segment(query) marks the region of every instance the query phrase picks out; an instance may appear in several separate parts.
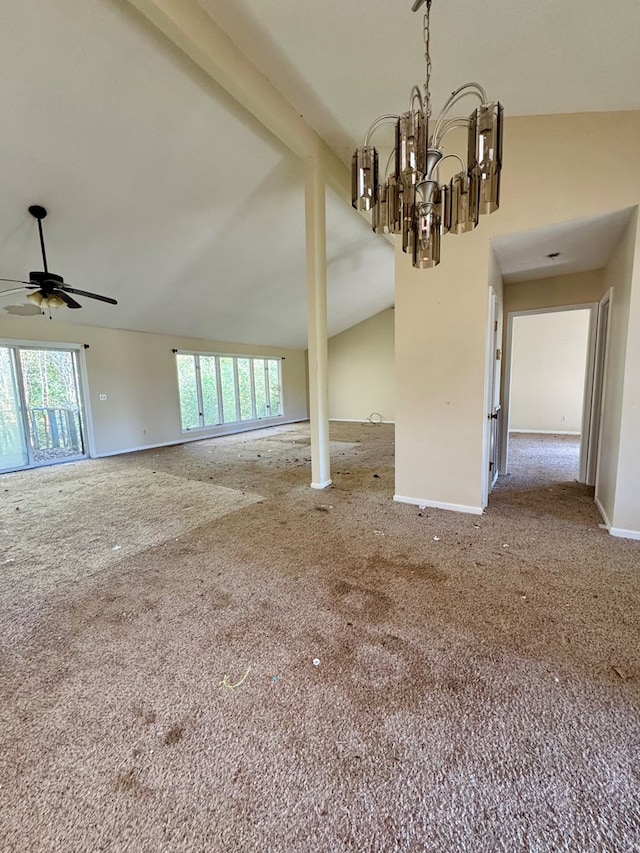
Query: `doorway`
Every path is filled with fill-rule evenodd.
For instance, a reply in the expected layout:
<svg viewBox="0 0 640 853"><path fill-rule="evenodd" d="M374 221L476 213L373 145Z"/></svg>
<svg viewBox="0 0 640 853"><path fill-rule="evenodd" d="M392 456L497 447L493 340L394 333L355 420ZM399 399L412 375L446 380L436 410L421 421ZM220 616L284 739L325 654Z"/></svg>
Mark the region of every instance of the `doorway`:
<svg viewBox="0 0 640 853"><path fill-rule="evenodd" d="M507 353L504 399L506 415L503 431L503 470L507 472L509 439L514 435L521 434L565 436L564 445L573 444L577 450L575 480L593 485L592 475L596 466L599 418L593 416L599 406L602 374L595 369L598 313L598 303L509 313L507 328ZM601 346L606 350L606 343L601 336Z"/></svg>
<svg viewBox="0 0 640 853"><path fill-rule="evenodd" d="M85 437L86 421L81 390L79 356L78 350L11 344L0 344L0 473L81 459L87 456Z"/></svg>

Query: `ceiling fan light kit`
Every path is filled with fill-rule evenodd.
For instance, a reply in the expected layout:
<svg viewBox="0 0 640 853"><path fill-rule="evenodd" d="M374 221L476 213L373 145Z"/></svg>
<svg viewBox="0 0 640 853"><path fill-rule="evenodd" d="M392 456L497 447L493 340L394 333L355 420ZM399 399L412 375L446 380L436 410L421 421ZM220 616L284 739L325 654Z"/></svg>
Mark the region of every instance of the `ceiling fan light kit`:
<svg viewBox="0 0 640 853"><path fill-rule="evenodd" d="M355 210L372 212L372 228L377 234L401 234L403 251L412 255L413 266L420 269L436 266L440 261L441 237L446 233L461 234L477 227L480 215L494 212L499 207L503 128L503 106L497 101L488 101L485 91L478 83L470 82L453 91L436 119L432 121L430 85L431 71L430 46L430 11L433 0L415 0L412 10L416 11L425 3L423 24L426 74L423 90L415 84L411 91L409 110L399 115L391 114L380 116L369 127L362 146L356 149L352 161L352 204ZM370 144L373 134L384 125L395 125L395 145L381 175L377 148ZM467 128L467 161L455 153L445 154L443 141L447 134L457 128ZM452 116L451 111L462 99L469 96L477 98L481 103L468 117ZM440 183L439 168L448 159L457 160L462 168L448 183Z"/></svg>
<svg viewBox="0 0 640 853"><path fill-rule="evenodd" d="M39 205L31 205L28 209L29 213L37 220L42 258L44 270L30 272L28 281L0 278L0 281L14 282L23 286L0 292L0 297L31 291L25 298L38 306L45 314L44 307L49 308L49 317L51 308L68 307L72 309L78 309L82 307L70 294L78 295L115 305L118 303L115 299L75 288L65 284L63 277L49 271L48 266L42 225L42 221L47 215L47 210Z"/></svg>

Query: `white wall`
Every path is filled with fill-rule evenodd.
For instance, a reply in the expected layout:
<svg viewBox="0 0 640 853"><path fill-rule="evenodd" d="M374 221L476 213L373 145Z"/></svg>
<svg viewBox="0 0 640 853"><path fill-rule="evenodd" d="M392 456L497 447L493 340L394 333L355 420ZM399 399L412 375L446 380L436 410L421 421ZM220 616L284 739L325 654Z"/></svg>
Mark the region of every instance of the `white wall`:
<svg viewBox="0 0 640 853"><path fill-rule="evenodd" d="M174 349L276 357L283 356L282 368L284 420L304 419L308 416L304 351L242 345L196 339L67 324L63 322L62 308L52 320L42 317L0 317L0 341L45 342L89 344L89 348L83 351L89 391L88 405L93 425L94 449L97 455L111 454L137 448L184 441L185 437L181 432L177 376ZM228 426L189 432L188 438L211 436L230 430ZM107 401L99 401L99 394L106 394ZM266 426L270 421L264 420L259 423Z"/></svg>
<svg viewBox="0 0 640 853"><path fill-rule="evenodd" d="M381 414L384 421L393 421L395 416L394 327L394 310L388 309L331 338L329 342L328 374L329 378L329 415L330 419L365 420L373 412Z"/></svg>
<svg viewBox="0 0 640 853"><path fill-rule="evenodd" d="M513 431L540 432L568 432L577 434L581 432L590 312L586 309L517 316L513 319L511 381L509 428Z"/></svg>

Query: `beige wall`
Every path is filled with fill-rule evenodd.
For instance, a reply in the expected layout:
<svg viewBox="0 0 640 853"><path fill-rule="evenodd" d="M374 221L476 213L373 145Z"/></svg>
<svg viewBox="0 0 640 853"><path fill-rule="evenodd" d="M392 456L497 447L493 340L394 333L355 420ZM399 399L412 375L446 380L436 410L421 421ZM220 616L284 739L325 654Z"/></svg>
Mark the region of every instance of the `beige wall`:
<svg viewBox="0 0 640 853"><path fill-rule="evenodd" d="M490 242L492 237L634 206L640 201L640 172L628 167L640 158L640 112L507 118L505 126L502 208L490 217L482 217L479 227L469 234L444 237L441 264L433 270L416 271L397 245L396 254L396 495L412 500L478 511L482 508L483 443L485 396L484 381ZM593 151L616 150L616 157L608 159L606 170L593 170ZM640 434L640 410L629 406L629 428ZM640 288L640 270L636 264L631 275L631 293Z"/></svg>
<svg viewBox="0 0 640 853"><path fill-rule="evenodd" d="M627 311L629 316L623 387L617 482L614 512L612 521L612 532L625 535L631 532L640 532L640 287L637 280L640 267L640 225L637 212L622 242L621 250L624 254L623 267L618 283L622 278L632 284ZM615 316L612 312L612 322ZM609 280L614 281L614 276Z"/></svg>
<svg viewBox="0 0 640 853"><path fill-rule="evenodd" d="M329 342L328 374L329 378L329 417L333 419L364 420L373 412L381 414L384 421L393 422L395 415L394 332L394 310L388 309L331 338Z"/></svg>
<svg viewBox="0 0 640 853"><path fill-rule="evenodd" d="M608 345L604 388L605 392L601 428L601 442L596 483L596 497L608 523L615 527L630 530L640 530L639 447L640 421L640 355L636 343L640 334L639 285L633 286L639 265L636 254L640 245L637 240L638 218L636 212L604 271L605 288L613 288L610 310ZM631 316L632 288L634 297L633 312Z"/></svg>
<svg viewBox="0 0 640 853"><path fill-rule="evenodd" d="M505 285L505 313L513 312L579 305L598 302L606 289L604 270L589 271Z"/></svg>
<svg viewBox="0 0 640 853"><path fill-rule="evenodd" d="M68 324L60 321L62 310L50 321L43 317L23 317L0 318L0 340L89 344L89 349L84 350L89 397L88 403L93 424L94 450L98 456L137 448L185 440L181 432L176 367L173 349L285 357L282 366L284 415L286 420L305 419L307 415L305 352L299 351L231 344L219 342ZM215 428L197 433L203 437L222 433L226 428ZM107 401L99 401L99 394L107 394Z"/></svg>
<svg viewBox="0 0 640 853"><path fill-rule="evenodd" d="M581 432L590 317L590 311L584 310L560 311L514 317L513 323L511 381L509 416L509 429L515 431L540 432Z"/></svg>

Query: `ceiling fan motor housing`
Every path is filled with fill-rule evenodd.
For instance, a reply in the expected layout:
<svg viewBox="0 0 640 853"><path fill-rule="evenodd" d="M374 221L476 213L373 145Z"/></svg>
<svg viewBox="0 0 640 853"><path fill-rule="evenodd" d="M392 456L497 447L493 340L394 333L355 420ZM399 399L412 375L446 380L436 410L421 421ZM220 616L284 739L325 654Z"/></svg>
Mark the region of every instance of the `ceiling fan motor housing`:
<svg viewBox="0 0 640 853"><path fill-rule="evenodd" d="M42 271L31 271L29 274L29 280L35 284L42 286L46 283L47 284L55 286L57 284L64 284L64 280L62 276L53 273Z"/></svg>

